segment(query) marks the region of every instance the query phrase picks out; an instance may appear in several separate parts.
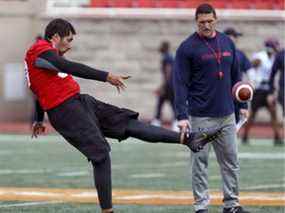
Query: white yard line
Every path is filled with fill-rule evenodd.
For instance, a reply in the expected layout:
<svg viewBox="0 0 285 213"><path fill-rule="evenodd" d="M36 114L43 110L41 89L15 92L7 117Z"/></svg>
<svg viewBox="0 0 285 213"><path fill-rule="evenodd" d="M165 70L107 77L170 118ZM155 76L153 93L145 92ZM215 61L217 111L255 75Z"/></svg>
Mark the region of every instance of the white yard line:
<svg viewBox="0 0 285 213"><path fill-rule="evenodd" d="M264 159L267 160L284 160L285 158L285 154L283 153L252 153L242 152L238 154L239 159L243 159L264 160Z"/></svg>
<svg viewBox="0 0 285 213"><path fill-rule="evenodd" d="M31 206L46 205L51 204L64 203L61 201L44 201L40 202L28 202L22 203L8 204L0 205L0 208L18 207Z"/></svg>
<svg viewBox="0 0 285 213"><path fill-rule="evenodd" d="M131 195L121 196L117 196L116 199L123 200L140 200L157 199L170 200L168 199L175 200L181 200L190 199L188 200L195 198L191 195L174 195L156 194L142 194L138 195ZM273 200L280 199L285 200L285 198L284 197L280 197L276 198L277 197L271 197L263 195L259 195L256 194L252 195L245 195L240 197L241 200L247 200L245 199L256 200ZM213 199L220 199L221 197L221 195L217 194L212 194L211 197Z"/></svg>
<svg viewBox="0 0 285 213"><path fill-rule="evenodd" d="M88 176L91 174L87 171L79 171L73 172L75 171L71 171L69 172L64 172L58 173L55 175L62 177L79 177L84 176Z"/></svg>
<svg viewBox="0 0 285 213"><path fill-rule="evenodd" d="M166 174L162 173L146 173L142 174L134 174L129 176L132 178L140 179L149 178L161 178L166 176Z"/></svg>
<svg viewBox="0 0 285 213"><path fill-rule="evenodd" d="M265 189L280 188L284 188L285 186L285 184L270 184L266 185L265 184L261 185L249 186L241 188L241 190L252 190Z"/></svg>
<svg viewBox="0 0 285 213"><path fill-rule="evenodd" d="M88 170L81 170L73 171L73 169L69 170L68 169L64 169L60 171L51 169L20 169L22 170L14 169L0 169L0 175L4 175L19 174L28 174L26 175L35 174L40 174L51 173L57 176L73 177L78 176L87 176L90 174ZM75 170L77 169L75 168L74 168Z"/></svg>
<svg viewBox="0 0 285 213"><path fill-rule="evenodd" d="M10 169L0 169L0 175L18 174L39 174L53 172L53 170L40 170L24 169L20 170L14 169L16 170Z"/></svg>
<svg viewBox="0 0 285 213"><path fill-rule="evenodd" d="M41 136L35 139L32 139L30 135L24 135L26 134L20 135L8 135L4 134L6 135L0 135L0 142L30 142L36 142L34 143L41 141L51 142L58 141L62 141L64 140L61 136L57 135L49 135Z"/></svg>

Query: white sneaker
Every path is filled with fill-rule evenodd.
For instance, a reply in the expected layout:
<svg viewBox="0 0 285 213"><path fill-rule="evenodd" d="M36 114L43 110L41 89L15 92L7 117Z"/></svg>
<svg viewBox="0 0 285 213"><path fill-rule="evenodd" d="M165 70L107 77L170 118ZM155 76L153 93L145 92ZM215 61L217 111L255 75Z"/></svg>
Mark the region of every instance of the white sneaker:
<svg viewBox="0 0 285 213"><path fill-rule="evenodd" d="M172 126L171 129L176 132L180 132L180 129L179 129L177 120L176 120L172 122Z"/></svg>
<svg viewBox="0 0 285 213"><path fill-rule="evenodd" d="M154 119L151 121L151 125L159 127L161 126L161 121L157 119Z"/></svg>

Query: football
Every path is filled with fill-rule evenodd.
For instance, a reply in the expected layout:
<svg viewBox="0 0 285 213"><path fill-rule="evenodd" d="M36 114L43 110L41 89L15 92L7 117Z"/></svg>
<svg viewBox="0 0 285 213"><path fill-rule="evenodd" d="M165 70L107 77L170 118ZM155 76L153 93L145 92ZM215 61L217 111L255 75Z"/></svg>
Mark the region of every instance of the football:
<svg viewBox="0 0 285 213"><path fill-rule="evenodd" d="M233 87L232 90L232 94L235 100L237 100L239 102L247 102L251 101L253 97L254 89L252 85L250 83L238 81Z"/></svg>

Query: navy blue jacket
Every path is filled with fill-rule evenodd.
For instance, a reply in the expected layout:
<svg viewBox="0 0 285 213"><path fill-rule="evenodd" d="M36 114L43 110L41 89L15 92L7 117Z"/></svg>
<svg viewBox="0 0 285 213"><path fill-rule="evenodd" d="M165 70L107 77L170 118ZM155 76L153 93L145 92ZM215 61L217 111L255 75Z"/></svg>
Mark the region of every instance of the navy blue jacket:
<svg viewBox="0 0 285 213"><path fill-rule="evenodd" d="M175 64L173 75L175 98L176 116L178 120L187 119L189 115L201 117L221 117L234 113L234 105L231 91L234 84L241 80L238 61L236 54L236 49L234 44L230 38L222 33L218 32L214 38L202 38L196 33L193 34L181 43L176 53ZM222 52L221 62L218 66L217 57L213 54L220 52Z"/></svg>
<svg viewBox="0 0 285 213"><path fill-rule="evenodd" d="M236 53L239 63L240 72L243 73L247 73L245 72L251 68L251 63L247 57L241 50L237 49L236 48Z"/></svg>
<svg viewBox="0 0 285 213"><path fill-rule="evenodd" d="M161 70L163 71L165 70L165 66L168 65L173 66L174 62L174 59L172 55L170 54L172 53L165 53L162 55L161 66Z"/></svg>

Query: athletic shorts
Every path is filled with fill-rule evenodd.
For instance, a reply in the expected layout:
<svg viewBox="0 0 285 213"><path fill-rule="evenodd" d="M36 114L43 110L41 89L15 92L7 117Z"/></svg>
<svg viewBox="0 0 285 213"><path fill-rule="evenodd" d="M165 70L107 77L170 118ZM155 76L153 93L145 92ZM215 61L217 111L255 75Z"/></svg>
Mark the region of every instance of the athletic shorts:
<svg viewBox="0 0 285 213"><path fill-rule="evenodd" d="M267 97L269 94L269 92L265 90L256 90L253 97L251 104L251 108L253 112L256 112L259 108L264 107L268 108L269 106L267 102Z"/></svg>
<svg viewBox="0 0 285 213"><path fill-rule="evenodd" d="M137 112L107 104L97 100L91 96L83 94L79 94L70 98L58 106L52 109L47 111L50 122L54 129L59 133L72 145L82 153L90 160L101 161L110 150L110 146L105 138L108 137L117 139L121 141L127 138L126 132L126 128L130 119L137 119L139 114Z"/></svg>

